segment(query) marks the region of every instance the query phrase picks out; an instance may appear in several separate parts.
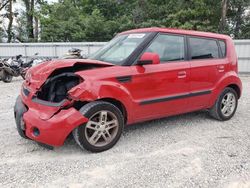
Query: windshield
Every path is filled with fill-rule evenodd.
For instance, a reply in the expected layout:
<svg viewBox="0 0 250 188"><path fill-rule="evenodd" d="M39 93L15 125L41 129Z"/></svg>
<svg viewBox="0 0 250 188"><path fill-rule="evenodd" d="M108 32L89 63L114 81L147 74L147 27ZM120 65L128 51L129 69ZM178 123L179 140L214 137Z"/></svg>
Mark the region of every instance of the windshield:
<svg viewBox="0 0 250 188"><path fill-rule="evenodd" d="M99 50L95 53L88 58L112 63L117 65L121 65L125 59L129 57L132 53L145 39L149 34L150 33L132 33L134 34L129 34L119 35L117 36L105 45Z"/></svg>

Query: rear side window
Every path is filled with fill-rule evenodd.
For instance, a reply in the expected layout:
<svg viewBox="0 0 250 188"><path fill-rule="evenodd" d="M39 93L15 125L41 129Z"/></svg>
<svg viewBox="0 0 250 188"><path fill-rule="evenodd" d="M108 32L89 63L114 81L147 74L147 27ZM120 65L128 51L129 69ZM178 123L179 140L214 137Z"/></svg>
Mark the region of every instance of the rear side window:
<svg viewBox="0 0 250 188"><path fill-rule="evenodd" d="M206 59L215 58L219 58L219 49L216 40L200 38L192 38L192 36L189 40L190 43L191 59Z"/></svg>
<svg viewBox="0 0 250 188"><path fill-rule="evenodd" d="M153 52L158 54L161 62L176 61L184 60L185 54L184 41L184 37L182 36L171 35L165 34L161 34L157 36L153 41L147 48L145 52Z"/></svg>
<svg viewBox="0 0 250 188"><path fill-rule="evenodd" d="M219 41L220 49L221 47L222 57L224 57L226 56L226 45L224 41Z"/></svg>

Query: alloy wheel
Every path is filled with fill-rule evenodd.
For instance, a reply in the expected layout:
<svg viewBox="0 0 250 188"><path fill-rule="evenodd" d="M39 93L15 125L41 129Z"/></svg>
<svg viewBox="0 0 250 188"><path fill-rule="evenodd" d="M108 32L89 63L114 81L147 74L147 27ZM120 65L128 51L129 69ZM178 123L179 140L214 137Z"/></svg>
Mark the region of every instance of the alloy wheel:
<svg viewBox="0 0 250 188"><path fill-rule="evenodd" d="M236 98L234 94L230 92L226 93L223 97L221 104L221 112L224 116L229 117L234 111L236 107Z"/></svg>
<svg viewBox="0 0 250 188"><path fill-rule="evenodd" d="M89 120L86 125L85 131L85 135L87 139L88 142L92 145L97 147L101 147L105 146L111 142L116 136L118 132L118 127L119 125L118 120L114 113L113 113L109 111L103 110L96 113L92 116L89 119Z"/></svg>

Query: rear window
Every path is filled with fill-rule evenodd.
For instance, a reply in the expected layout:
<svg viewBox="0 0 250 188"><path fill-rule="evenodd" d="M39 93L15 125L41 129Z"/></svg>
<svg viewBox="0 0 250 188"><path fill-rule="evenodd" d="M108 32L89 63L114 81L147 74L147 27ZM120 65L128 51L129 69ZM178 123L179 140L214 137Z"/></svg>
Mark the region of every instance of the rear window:
<svg viewBox="0 0 250 188"><path fill-rule="evenodd" d="M219 43L221 49L222 55L222 57L225 57L226 55L226 46L225 42L220 40Z"/></svg>
<svg viewBox="0 0 250 188"><path fill-rule="evenodd" d="M190 42L191 58L192 59L204 59L219 58L219 49L217 43L217 41L212 39L196 38L191 37L189 41Z"/></svg>

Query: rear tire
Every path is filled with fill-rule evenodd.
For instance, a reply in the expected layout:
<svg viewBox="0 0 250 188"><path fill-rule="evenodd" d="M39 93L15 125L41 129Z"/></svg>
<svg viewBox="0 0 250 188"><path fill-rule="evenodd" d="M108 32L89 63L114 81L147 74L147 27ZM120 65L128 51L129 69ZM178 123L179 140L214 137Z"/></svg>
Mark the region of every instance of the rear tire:
<svg viewBox="0 0 250 188"><path fill-rule="evenodd" d="M6 83L10 83L12 80L13 76L4 71L2 74L2 81Z"/></svg>
<svg viewBox="0 0 250 188"><path fill-rule="evenodd" d="M83 116L88 118L89 120L88 122L76 128L73 132L73 136L78 145L83 149L83 148L92 152L101 152L107 150L111 148L116 144L120 137L124 127L124 118L121 112L117 107L110 103L102 101L95 101L87 104L83 106L80 110L80 112Z"/></svg>
<svg viewBox="0 0 250 188"><path fill-rule="evenodd" d="M225 121L231 119L235 113L237 108L238 102L238 96L235 90L231 88L227 87L226 87L220 95L216 101L214 105L210 110L209 112L212 117L216 119L221 121Z"/></svg>

